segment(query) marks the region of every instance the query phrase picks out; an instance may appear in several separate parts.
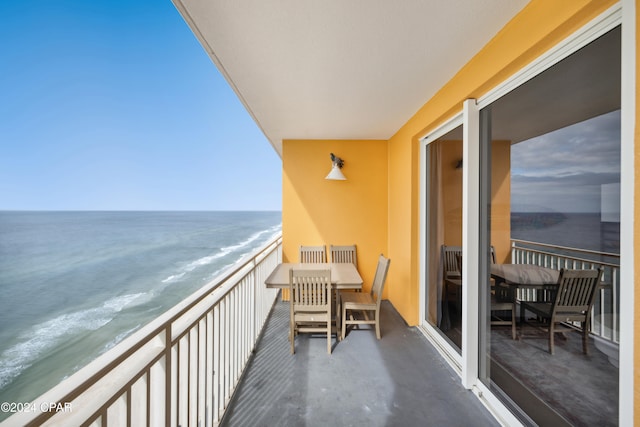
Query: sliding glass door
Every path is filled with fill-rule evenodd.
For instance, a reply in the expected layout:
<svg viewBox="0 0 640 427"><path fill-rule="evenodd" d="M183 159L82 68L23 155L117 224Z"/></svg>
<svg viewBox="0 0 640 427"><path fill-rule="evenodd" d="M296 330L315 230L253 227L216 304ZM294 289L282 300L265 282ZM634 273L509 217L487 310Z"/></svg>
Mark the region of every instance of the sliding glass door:
<svg viewBox="0 0 640 427"><path fill-rule="evenodd" d="M462 126L458 126L450 132L425 146L426 172L425 199L426 209L425 232L426 247L425 256L426 275L425 282L425 321L439 332L444 340L459 354L462 347L462 295L461 276L456 257L461 256L462 246Z"/></svg>
<svg viewBox="0 0 640 427"><path fill-rule="evenodd" d="M620 221L620 27L610 31L484 108L480 112L481 170L479 314L480 333L479 377L523 422L541 425L618 425L618 324ZM585 321L547 318L542 312L560 304L556 286L561 269L591 270L601 268L605 271ZM566 332L549 333L551 323ZM582 328L588 329L586 343L582 339Z"/></svg>
<svg viewBox="0 0 640 427"><path fill-rule="evenodd" d="M461 373L464 387L478 389L505 419L529 425L618 425L620 406L629 407L628 397L619 395L619 385L628 386L618 369L619 343L629 339L628 330L620 327L629 311L620 309L620 302L632 280L621 281L629 269L621 271L621 230L630 229L624 215L630 210L620 195L630 191L620 176L632 177L620 151L629 150L623 146L621 132L624 123L621 102L621 29L615 13L580 30L576 35L479 100L466 100L459 115L423 140L421 183L423 187L422 216L422 264L423 326ZM543 310L559 305L558 286L563 269L584 272L603 270L582 318L553 318ZM549 333L551 324L562 332Z"/></svg>

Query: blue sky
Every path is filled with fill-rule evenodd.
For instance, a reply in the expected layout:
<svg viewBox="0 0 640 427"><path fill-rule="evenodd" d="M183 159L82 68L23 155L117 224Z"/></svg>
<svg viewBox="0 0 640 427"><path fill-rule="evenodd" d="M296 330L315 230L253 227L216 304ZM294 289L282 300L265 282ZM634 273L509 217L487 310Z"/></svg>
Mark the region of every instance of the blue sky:
<svg viewBox="0 0 640 427"><path fill-rule="evenodd" d="M0 209L57 210L281 210L281 160L240 103L170 1L68 1L22 0L0 2Z"/></svg>

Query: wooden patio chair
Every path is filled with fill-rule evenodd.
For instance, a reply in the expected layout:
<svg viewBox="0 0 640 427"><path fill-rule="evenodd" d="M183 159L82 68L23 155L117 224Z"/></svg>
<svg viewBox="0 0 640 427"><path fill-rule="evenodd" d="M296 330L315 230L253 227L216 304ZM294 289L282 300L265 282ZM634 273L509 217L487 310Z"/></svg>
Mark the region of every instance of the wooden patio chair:
<svg viewBox="0 0 640 427"><path fill-rule="evenodd" d="M330 245L331 263L350 263L354 264L357 269L357 265L356 244L352 245L342 246Z"/></svg>
<svg viewBox="0 0 640 427"><path fill-rule="evenodd" d="M391 261L380 254L371 290L369 293L341 293L341 308L342 312L341 321L341 336L343 339L346 335L346 326L351 325L370 324L375 325L376 336L379 341L381 336L380 331L380 307L382 295L390 262ZM353 312L360 312L362 319L354 319Z"/></svg>
<svg viewBox="0 0 640 427"><path fill-rule="evenodd" d="M319 246L300 246L299 257L301 263L326 263L326 249L324 245Z"/></svg>
<svg viewBox="0 0 640 427"><path fill-rule="evenodd" d="M327 333L327 352L331 354L332 313L331 315L332 299L331 275L330 269L320 270L299 270L291 269L289 281L290 301L290 328L289 335L291 347L291 354L295 354L295 336L299 333Z"/></svg>
<svg viewBox="0 0 640 427"><path fill-rule="evenodd" d="M330 245L331 263L351 263L357 268L357 262L356 245L337 246L335 245ZM338 299L339 292L336 291L336 296ZM354 292L361 292L361 290L359 289Z"/></svg>
<svg viewBox="0 0 640 427"><path fill-rule="evenodd" d="M603 272L602 267L597 270L590 269L580 270L574 270L562 269L560 273L557 286L552 302L533 302L521 301L521 325L525 322L525 309L534 314L543 321L548 329L549 352L554 355L554 333L566 330L580 330L582 334L582 345L584 354L588 354L588 340L590 320L590 314ZM567 322L580 322L580 328ZM555 325L559 323L563 324L559 330Z"/></svg>

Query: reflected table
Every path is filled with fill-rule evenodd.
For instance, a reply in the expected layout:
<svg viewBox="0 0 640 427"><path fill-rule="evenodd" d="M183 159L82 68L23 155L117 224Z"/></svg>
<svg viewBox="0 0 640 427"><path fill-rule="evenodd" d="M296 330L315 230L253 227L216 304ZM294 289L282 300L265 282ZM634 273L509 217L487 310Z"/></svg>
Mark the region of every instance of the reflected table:
<svg viewBox="0 0 640 427"><path fill-rule="evenodd" d="M514 305L517 299L528 301L550 301L554 296L554 292L557 286L560 271L549 268L531 264L491 264L491 277L496 281L497 289L501 286L507 285L513 289L506 294L511 295ZM518 294L518 290L522 290L522 293Z"/></svg>
<svg viewBox="0 0 640 427"><path fill-rule="evenodd" d="M560 271L553 269L536 265L528 264L491 264L491 275L497 282L501 282L513 286L540 289L548 288L551 285L556 285L558 280Z"/></svg>

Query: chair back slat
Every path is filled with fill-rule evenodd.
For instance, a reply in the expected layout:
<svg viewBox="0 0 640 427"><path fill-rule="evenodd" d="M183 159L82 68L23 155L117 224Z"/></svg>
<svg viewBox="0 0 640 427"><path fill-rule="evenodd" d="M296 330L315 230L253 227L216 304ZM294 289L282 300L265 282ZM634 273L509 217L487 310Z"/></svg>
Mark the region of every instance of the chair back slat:
<svg viewBox="0 0 640 427"><path fill-rule="evenodd" d="M459 246L452 246L442 245L442 257L444 265L444 270L445 278L459 278L461 274L457 264L457 255L462 256L462 248Z"/></svg>
<svg viewBox="0 0 640 427"><path fill-rule="evenodd" d="M331 263L352 263L357 267L356 245L341 246L331 245L330 244Z"/></svg>
<svg viewBox="0 0 640 427"><path fill-rule="evenodd" d="M572 270L562 269L559 278L554 304L554 314L558 314L562 315L566 313L577 315L581 314L586 315L593 304L598 287L599 281L602 276L602 268L595 270Z"/></svg>
<svg viewBox="0 0 640 427"><path fill-rule="evenodd" d="M390 259L386 258L381 254L378 262L374 279L371 290L371 294L374 299L379 306L381 300L384 287L390 263Z"/></svg>
<svg viewBox="0 0 640 427"><path fill-rule="evenodd" d="M331 275L329 269L321 270L296 270L292 269L290 272L290 301L292 302L293 310L308 311L325 311L330 310L331 304Z"/></svg>
<svg viewBox="0 0 640 427"><path fill-rule="evenodd" d="M326 254L325 245L320 246L300 246L300 250L299 255L301 263L326 263Z"/></svg>

